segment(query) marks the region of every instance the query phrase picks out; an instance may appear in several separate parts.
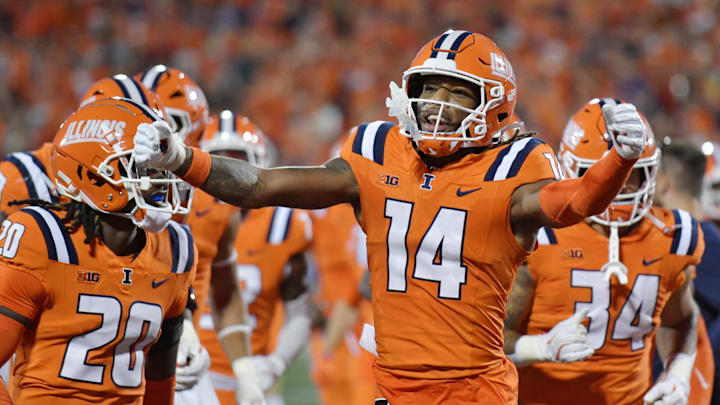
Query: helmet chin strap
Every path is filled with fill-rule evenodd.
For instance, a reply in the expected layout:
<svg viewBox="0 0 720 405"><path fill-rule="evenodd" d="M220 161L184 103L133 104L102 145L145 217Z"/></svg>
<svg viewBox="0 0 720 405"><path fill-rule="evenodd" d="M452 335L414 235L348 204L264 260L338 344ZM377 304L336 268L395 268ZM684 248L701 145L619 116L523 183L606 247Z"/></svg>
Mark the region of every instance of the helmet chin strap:
<svg viewBox="0 0 720 405"><path fill-rule="evenodd" d="M601 271L604 273L603 280L609 283L612 275L615 275L622 286L628 283L628 268L620 261L619 244L619 240L618 225L610 225L610 233L608 251L608 262L602 266Z"/></svg>

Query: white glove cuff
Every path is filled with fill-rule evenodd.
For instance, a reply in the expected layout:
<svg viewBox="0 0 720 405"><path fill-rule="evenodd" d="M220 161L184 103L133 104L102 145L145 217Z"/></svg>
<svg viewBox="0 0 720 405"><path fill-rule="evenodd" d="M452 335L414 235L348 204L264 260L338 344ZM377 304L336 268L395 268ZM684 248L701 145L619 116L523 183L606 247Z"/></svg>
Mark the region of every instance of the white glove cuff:
<svg viewBox="0 0 720 405"><path fill-rule="evenodd" d="M256 384L258 380L254 366L251 357L248 356L239 358L232 362L232 369L237 379L241 380L250 381Z"/></svg>
<svg viewBox="0 0 720 405"><path fill-rule="evenodd" d="M552 360L547 353L547 346L546 342L547 336L543 334L544 335L524 335L516 341L514 355L510 358L518 365L546 361Z"/></svg>
<svg viewBox="0 0 720 405"><path fill-rule="evenodd" d="M166 168L170 171L173 172L179 168L185 161L187 153L184 145L177 134L172 134L171 137L178 137L172 142L176 142L176 155L169 166ZM167 141L170 142L170 140Z"/></svg>
<svg viewBox="0 0 720 405"><path fill-rule="evenodd" d="M676 376L689 381L691 377L697 352L690 355L685 353L679 352L669 358L670 363L665 368L667 371L668 376Z"/></svg>

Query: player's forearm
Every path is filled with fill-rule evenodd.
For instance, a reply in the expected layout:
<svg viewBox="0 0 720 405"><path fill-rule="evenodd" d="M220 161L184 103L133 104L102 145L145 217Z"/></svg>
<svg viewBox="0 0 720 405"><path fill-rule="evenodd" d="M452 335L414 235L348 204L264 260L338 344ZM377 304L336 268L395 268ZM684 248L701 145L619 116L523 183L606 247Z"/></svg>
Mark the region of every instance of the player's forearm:
<svg viewBox="0 0 720 405"><path fill-rule="evenodd" d="M664 365L672 355L679 353L683 353L691 355L697 352L697 326L700 314L699 308L693 300L689 306L691 311L685 316L683 320L676 324L670 325L661 324L656 333L656 340L658 353Z"/></svg>
<svg viewBox="0 0 720 405"><path fill-rule="evenodd" d="M346 180L354 178L347 163L334 166L300 167L286 167L267 169L259 168L242 160L216 156L212 156L209 174L202 184L189 183L197 186L217 198L234 205L247 208L258 208L266 206L284 206L296 208L311 209L324 208L336 204L353 201L356 194L356 187ZM198 150L187 147L187 157L184 162L174 173L189 181L195 171L192 167L193 155Z"/></svg>
<svg viewBox="0 0 720 405"><path fill-rule="evenodd" d="M540 206L544 214L551 220L551 224L556 227L566 227L577 223L590 216L600 214L606 209L623 187L629 175L636 160L628 160L619 156L617 152L613 147L607 155L592 165L582 177L558 181L547 185L540 191L539 200Z"/></svg>
<svg viewBox="0 0 720 405"><path fill-rule="evenodd" d="M247 312L247 308L239 288L233 283L227 292L216 295L213 291L213 300L211 309L215 327L218 334L218 339L224 351L231 362L238 358L251 355L251 344L250 340L251 328Z"/></svg>
<svg viewBox="0 0 720 405"><path fill-rule="evenodd" d="M325 355L331 355L344 337L351 329L357 320L358 312L356 308L344 301L338 301L334 307L327 321L324 333L324 345L323 350Z"/></svg>
<svg viewBox="0 0 720 405"><path fill-rule="evenodd" d="M517 341L522 335L514 330L506 328L505 327L503 331L504 339L504 347L503 347L505 354L509 355L515 352L515 346Z"/></svg>

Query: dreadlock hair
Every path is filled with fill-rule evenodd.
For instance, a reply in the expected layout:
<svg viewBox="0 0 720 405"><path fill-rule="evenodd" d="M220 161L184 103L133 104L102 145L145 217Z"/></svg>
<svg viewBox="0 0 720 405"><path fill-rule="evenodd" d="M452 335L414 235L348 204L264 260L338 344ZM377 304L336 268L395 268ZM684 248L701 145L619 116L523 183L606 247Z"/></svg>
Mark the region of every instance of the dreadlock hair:
<svg viewBox="0 0 720 405"><path fill-rule="evenodd" d="M101 218L98 212L92 209L89 205L76 201L72 201L65 203L58 203L50 202L37 198L31 198L24 200L13 200L8 203L9 206L18 205L27 205L38 206L48 210L65 211L66 213L62 221L68 231L72 233L78 230L81 225L84 229L86 236L84 243L89 245L93 244L94 239L101 237L102 227Z"/></svg>

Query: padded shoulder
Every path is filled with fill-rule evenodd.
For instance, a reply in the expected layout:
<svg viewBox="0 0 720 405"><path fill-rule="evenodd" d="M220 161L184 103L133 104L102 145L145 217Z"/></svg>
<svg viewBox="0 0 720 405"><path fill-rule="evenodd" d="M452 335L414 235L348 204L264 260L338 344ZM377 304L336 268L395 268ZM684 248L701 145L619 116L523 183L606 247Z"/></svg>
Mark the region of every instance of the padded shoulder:
<svg viewBox="0 0 720 405"><path fill-rule="evenodd" d="M554 178L558 181L562 176L557 161L552 151L543 140L532 137L527 137L516 141L504 147L496 156L485 175L484 181L500 181L516 177L524 166L530 169L528 172L532 178Z"/></svg>
<svg viewBox="0 0 720 405"><path fill-rule="evenodd" d="M35 225L40 231L43 240L47 250L47 258L61 263L79 265L78 254L69 233L60 219L54 212L35 206L30 206L19 210L23 213L28 215L33 218ZM9 220L16 218L18 214L10 216ZM7 237L11 237L9 231ZM25 244L33 242L25 241ZM38 250L34 246L33 250Z"/></svg>
<svg viewBox="0 0 720 405"><path fill-rule="evenodd" d="M352 142L352 153L357 154L380 165L384 164L385 145L388 133L396 125L391 122L381 121L376 121L368 123L364 123L359 126L349 141Z"/></svg>
<svg viewBox="0 0 720 405"><path fill-rule="evenodd" d="M192 235L190 231L186 226L179 224L174 221L170 221L166 229L169 234L172 252L172 262L171 271L174 273L183 273L191 271L195 261L195 243Z"/></svg>
<svg viewBox="0 0 720 405"><path fill-rule="evenodd" d="M694 255L698 242L699 232L698 221L686 211L679 209L673 209L672 213L674 220L674 228L670 254L690 256Z"/></svg>

